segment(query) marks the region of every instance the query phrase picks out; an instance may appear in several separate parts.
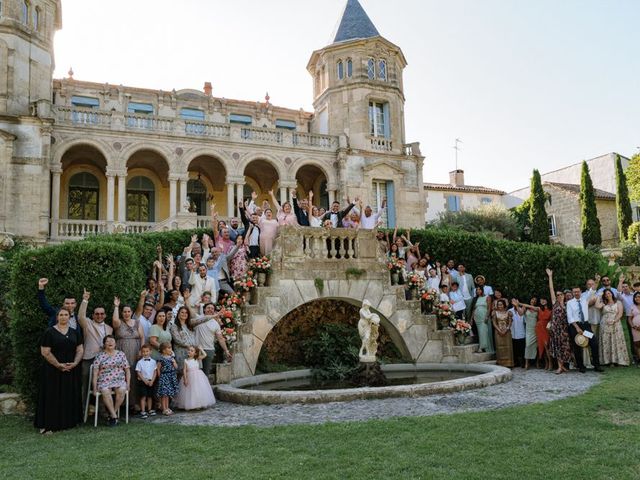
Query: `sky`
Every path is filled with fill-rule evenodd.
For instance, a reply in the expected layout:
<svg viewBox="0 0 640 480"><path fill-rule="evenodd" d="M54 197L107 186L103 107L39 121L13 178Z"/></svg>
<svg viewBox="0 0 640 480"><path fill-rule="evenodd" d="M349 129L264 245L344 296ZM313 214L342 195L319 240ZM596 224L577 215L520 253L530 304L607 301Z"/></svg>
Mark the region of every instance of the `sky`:
<svg viewBox="0 0 640 480"><path fill-rule="evenodd" d="M455 168L454 140L460 138L459 167L465 170L465 182L509 191L528 185L532 168L545 172L613 151L629 157L640 151L640 0L393 0L359 0L382 36L401 47L409 63L404 72L406 142L418 141L425 156L424 181L448 183L448 172ZM312 111L312 80L305 67L312 52L329 44L346 0L126 0L62 0L63 28L55 36L56 78L65 77L72 66L75 79L166 90L187 88L202 89L205 80L213 83L213 96L262 102L267 91L274 105Z"/></svg>

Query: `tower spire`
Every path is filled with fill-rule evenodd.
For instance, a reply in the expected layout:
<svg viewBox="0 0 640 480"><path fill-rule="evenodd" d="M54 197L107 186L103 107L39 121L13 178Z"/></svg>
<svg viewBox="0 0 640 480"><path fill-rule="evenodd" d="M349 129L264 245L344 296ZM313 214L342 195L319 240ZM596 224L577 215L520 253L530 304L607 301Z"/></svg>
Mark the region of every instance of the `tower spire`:
<svg viewBox="0 0 640 480"><path fill-rule="evenodd" d="M359 39L375 37L380 35L374 24L370 19L358 0L347 0L346 4L333 36L332 43L336 43L355 39Z"/></svg>

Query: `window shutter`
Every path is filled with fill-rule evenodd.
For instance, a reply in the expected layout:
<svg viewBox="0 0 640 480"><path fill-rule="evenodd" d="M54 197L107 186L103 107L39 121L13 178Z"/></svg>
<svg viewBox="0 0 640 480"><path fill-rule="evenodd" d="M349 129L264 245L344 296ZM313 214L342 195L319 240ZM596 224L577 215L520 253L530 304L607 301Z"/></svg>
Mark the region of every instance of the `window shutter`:
<svg viewBox="0 0 640 480"><path fill-rule="evenodd" d="M391 181L387 181L386 184L387 210L387 218L388 228L395 228L396 226L395 200L394 183Z"/></svg>

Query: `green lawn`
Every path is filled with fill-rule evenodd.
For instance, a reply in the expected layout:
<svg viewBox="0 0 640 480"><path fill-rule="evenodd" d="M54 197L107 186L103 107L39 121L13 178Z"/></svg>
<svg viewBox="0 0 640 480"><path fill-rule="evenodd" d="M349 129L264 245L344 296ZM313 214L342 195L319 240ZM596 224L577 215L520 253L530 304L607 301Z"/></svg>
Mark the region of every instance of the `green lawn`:
<svg viewBox="0 0 640 480"><path fill-rule="evenodd" d="M635 479L640 479L640 369L630 367L606 370L601 384L582 396L551 403L479 413L312 426L290 426L270 428L241 427L237 428L189 427L135 423L114 429L86 427L45 437L39 436L28 421L18 418L0 418L0 478L98 479L103 478L179 478L192 480L253 478L294 479L332 478L435 479Z"/></svg>

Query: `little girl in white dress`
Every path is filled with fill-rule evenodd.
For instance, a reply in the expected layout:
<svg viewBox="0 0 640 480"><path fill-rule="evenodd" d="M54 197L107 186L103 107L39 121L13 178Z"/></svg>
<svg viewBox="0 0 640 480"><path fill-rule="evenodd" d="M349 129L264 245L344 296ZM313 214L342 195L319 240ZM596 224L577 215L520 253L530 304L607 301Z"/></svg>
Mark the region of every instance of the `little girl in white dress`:
<svg viewBox="0 0 640 480"><path fill-rule="evenodd" d="M193 346L189 346L187 352L187 358L184 362L183 373L182 379L180 380L179 391L177 395L174 399L174 403L177 408L188 410L207 408L215 404L215 398L210 384L206 376L199 366L199 350Z"/></svg>

